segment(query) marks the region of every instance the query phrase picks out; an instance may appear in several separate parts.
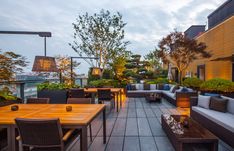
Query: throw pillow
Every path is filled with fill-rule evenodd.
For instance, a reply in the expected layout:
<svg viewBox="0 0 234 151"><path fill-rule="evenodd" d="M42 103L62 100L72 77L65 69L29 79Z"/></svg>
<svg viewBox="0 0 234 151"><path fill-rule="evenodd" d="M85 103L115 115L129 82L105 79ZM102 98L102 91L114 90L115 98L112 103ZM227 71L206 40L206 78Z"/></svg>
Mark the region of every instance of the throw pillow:
<svg viewBox="0 0 234 151"><path fill-rule="evenodd" d="M208 96L200 95L198 97L198 106L202 107L203 108L209 109L210 99L212 97Z"/></svg>
<svg viewBox="0 0 234 151"><path fill-rule="evenodd" d="M164 84L158 84L158 90L163 90L164 86Z"/></svg>
<svg viewBox="0 0 234 151"><path fill-rule="evenodd" d="M228 100L223 98L215 97L211 97L210 102L210 106L209 106L211 110L214 110L222 112L227 112L227 106Z"/></svg>
<svg viewBox="0 0 234 151"><path fill-rule="evenodd" d="M222 98L227 99L228 99L227 108L227 112L228 112L232 114L234 114L234 98L233 98L222 96Z"/></svg>
<svg viewBox="0 0 234 151"><path fill-rule="evenodd" d="M168 84L164 84L164 88L162 89L166 90L170 90L170 86Z"/></svg>
<svg viewBox="0 0 234 151"><path fill-rule="evenodd" d="M172 93L175 93L176 89L177 90L181 88L177 85L173 88Z"/></svg>
<svg viewBox="0 0 234 151"><path fill-rule="evenodd" d="M173 88L174 90L175 85L171 86L171 87L169 91L172 93Z"/></svg>
<svg viewBox="0 0 234 151"><path fill-rule="evenodd" d="M150 90L150 84L144 84L144 90Z"/></svg>
<svg viewBox="0 0 234 151"><path fill-rule="evenodd" d="M186 88L184 86L181 90L181 92L188 92L190 91Z"/></svg>
<svg viewBox="0 0 234 151"><path fill-rule="evenodd" d="M214 93L204 93L205 96L218 97L220 97L220 94Z"/></svg>
<svg viewBox="0 0 234 151"><path fill-rule="evenodd" d="M131 90L136 90L136 85L131 85Z"/></svg>

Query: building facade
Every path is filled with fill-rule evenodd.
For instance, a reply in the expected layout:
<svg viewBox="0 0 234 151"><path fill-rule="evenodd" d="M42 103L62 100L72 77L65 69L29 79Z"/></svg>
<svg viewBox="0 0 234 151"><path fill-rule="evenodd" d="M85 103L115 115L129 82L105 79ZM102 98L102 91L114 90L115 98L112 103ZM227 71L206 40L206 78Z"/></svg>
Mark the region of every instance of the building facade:
<svg viewBox="0 0 234 151"><path fill-rule="evenodd" d="M195 35L193 33L199 33L193 37L190 36L189 38L193 38L200 42L204 42L207 46L206 51L210 51L213 57L206 59L199 59L194 61L187 69L186 74L191 74L189 75L196 76L203 80L208 80L214 78L221 78L229 80L234 81L234 12L234 0L229 0L226 2L216 10L212 14L208 16L208 24L209 22L208 30L204 32L202 28L200 33L197 28L190 28L193 27L202 27L200 26L192 26L187 30L185 31L185 35Z"/></svg>

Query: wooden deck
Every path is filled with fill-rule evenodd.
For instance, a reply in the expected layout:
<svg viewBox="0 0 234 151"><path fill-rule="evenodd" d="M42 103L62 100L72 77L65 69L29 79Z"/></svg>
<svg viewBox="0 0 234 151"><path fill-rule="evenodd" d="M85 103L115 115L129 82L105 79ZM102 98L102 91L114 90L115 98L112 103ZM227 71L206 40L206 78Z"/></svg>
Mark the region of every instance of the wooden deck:
<svg viewBox="0 0 234 151"><path fill-rule="evenodd" d="M162 113L177 114L184 114L189 112L185 109L178 109L171 105L166 101L164 100L160 103L147 103L144 98L128 98L123 104L123 106L119 113L113 110L107 114L107 143L103 145L102 132L102 121L100 116L92 123L93 135L93 142L89 142L89 150L92 151L147 151L174 151L172 146L167 137L161 128L160 119ZM228 146L221 142L219 145L219 151L230 151L233 149L228 148ZM79 150L79 142L75 144L72 150ZM202 149L197 151L203 151Z"/></svg>

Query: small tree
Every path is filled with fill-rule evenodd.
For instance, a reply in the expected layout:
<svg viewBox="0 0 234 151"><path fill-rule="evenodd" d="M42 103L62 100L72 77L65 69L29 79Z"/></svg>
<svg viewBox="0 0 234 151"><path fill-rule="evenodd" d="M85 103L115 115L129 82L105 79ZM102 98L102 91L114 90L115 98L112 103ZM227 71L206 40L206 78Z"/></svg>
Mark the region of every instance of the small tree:
<svg viewBox="0 0 234 151"><path fill-rule="evenodd" d="M160 41L158 45L159 49L158 51L158 55L162 60L165 63L171 63L178 69L179 77L179 81L181 84L182 78L182 74L193 61L199 58L207 58L211 57L211 53L207 51L205 51L206 47L206 44L202 42L198 42L194 39L190 39L185 36L182 32L174 31L165 37Z"/></svg>
<svg viewBox="0 0 234 151"><path fill-rule="evenodd" d="M59 70L59 73L57 74L55 74L55 76L59 76L60 77L60 81L65 83L69 83L73 82L71 80L71 61L70 57L66 56L60 56L60 55L55 57L58 70ZM77 75L74 70L81 64L75 61L73 61L73 78L77 76Z"/></svg>
<svg viewBox="0 0 234 151"><path fill-rule="evenodd" d="M98 67L102 68L103 72L109 62L112 62L115 57L125 54L126 45L130 42L124 40L124 28L126 24L122 19L122 15L118 12L113 15L108 11L101 10L99 14L95 13L95 14L90 16L87 12L85 15L79 15L74 24L73 22L73 27L75 31L74 34L74 39L73 43L68 43L78 54L80 56L98 57L97 63ZM95 66L94 60L89 59L85 60L92 66Z"/></svg>
<svg viewBox="0 0 234 151"><path fill-rule="evenodd" d="M16 74L18 73L22 73L23 71L23 67L26 67L28 62L27 63L26 58L18 54L13 53L15 52L9 52L11 51L4 52L0 51L0 81L9 81L14 80Z"/></svg>
<svg viewBox="0 0 234 151"><path fill-rule="evenodd" d="M158 52L156 49L155 51L151 51L146 55L144 57L145 60L149 62L150 68L150 70L154 72L156 74L160 74L158 73L162 72L163 68L162 70L162 62L161 62L159 57L158 56Z"/></svg>

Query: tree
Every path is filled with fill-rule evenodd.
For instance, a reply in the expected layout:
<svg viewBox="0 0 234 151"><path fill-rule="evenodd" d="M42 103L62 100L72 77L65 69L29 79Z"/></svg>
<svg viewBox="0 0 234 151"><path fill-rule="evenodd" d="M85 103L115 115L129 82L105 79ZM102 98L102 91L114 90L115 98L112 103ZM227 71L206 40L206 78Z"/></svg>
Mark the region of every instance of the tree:
<svg viewBox="0 0 234 151"><path fill-rule="evenodd" d="M126 51L125 52L126 47L129 42L124 40L124 28L126 24L122 19L122 15L118 12L112 15L109 11L101 10L98 14L96 13L91 16L87 13L84 15L79 15L74 24L73 22L73 27L75 31L74 34L74 38L73 43L68 43L78 54L80 56L98 57L97 63L98 67L102 68L103 72L109 62L112 62L114 58L118 56L125 55ZM91 66L95 66L93 60L89 59L85 59Z"/></svg>
<svg viewBox="0 0 234 151"><path fill-rule="evenodd" d="M119 80L123 80L124 78L124 74L123 74L126 69L125 64L126 66L126 57L122 56L120 56L116 58L111 65L112 69L114 73L115 79Z"/></svg>
<svg viewBox="0 0 234 151"><path fill-rule="evenodd" d="M132 54L131 59L127 60L126 66L125 64L126 70L124 72L125 77L131 78L135 78L138 81L142 79L149 78L151 78L153 74L150 70L149 72L149 67L150 65L148 61L141 61L141 55L135 54L137 55L133 55Z"/></svg>
<svg viewBox="0 0 234 151"><path fill-rule="evenodd" d="M149 62L151 70L156 73L159 73L160 70L161 72L162 68L162 62L161 62L159 57L158 56L158 52L156 49L155 51L151 51L146 55L144 57L145 60Z"/></svg>
<svg viewBox="0 0 234 151"><path fill-rule="evenodd" d="M71 61L70 57L66 56L62 56L60 55L55 57L58 70L60 70L58 71L60 72L55 74L55 76L59 76L57 75L59 74L60 80L60 81L65 83L69 83L73 82L71 80ZM73 61L73 74L72 72L73 78L77 76L78 75L74 72L75 68L76 68L81 64L75 61Z"/></svg>
<svg viewBox="0 0 234 151"><path fill-rule="evenodd" d="M159 49L158 55L162 60L165 63L170 63L174 65L178 70L179 74L179 78L180 84L182 79L182 74L188 67L193 61L199 58L207 58L211 57L211 53L207 51L205 51L206 47L206 44L202 42L198 42L194 39L187 38L182 32L174 31L165 37L160 41L158 45Z"/></svg>
<svg viewBox="0 0 234 151"><path fill-rule="evenodd" d="M22 73L23 71L23 67L26 67L28 62L27 63L26 58L20 55L10 51L4 52L0 51L0 81L9 81L14 80L16 74L18 73Z"/></svg>

